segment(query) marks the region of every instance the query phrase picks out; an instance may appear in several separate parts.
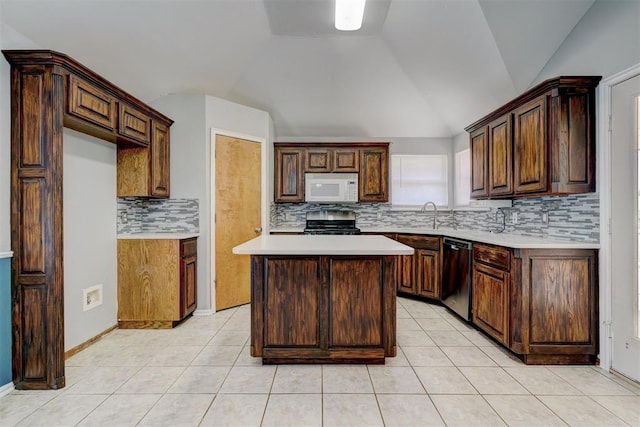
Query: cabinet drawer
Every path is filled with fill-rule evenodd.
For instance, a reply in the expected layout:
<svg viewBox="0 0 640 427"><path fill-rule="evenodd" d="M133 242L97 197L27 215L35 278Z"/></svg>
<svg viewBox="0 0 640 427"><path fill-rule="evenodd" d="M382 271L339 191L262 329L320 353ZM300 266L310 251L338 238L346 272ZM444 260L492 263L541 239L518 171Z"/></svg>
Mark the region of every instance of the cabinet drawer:
<svg viewBox="0 0 640 427"><path fill-rule="evenodd" d="M181 257L186 257L194 255L197 253L197 239L195 238L191 238L187 239L181 240Z"/></svg>
<svg viewBox="0 0 640 427"><path fill-rule="evenodd" d="M438 237L415 236L411 235L398 235L396 240L402 243L412 247L416 249L424 249L438 251L440 250L440 238Z"/></svg>
<svg viewBox="0 0 640 427"><path fill-rule="evenodd" d="M474 244L473 248L474 260L478 262L496 267L506 271L510 271L510 258L511 252L507 249L502 247L479 244Z"/></svg>
<svg viewBox="0 0 640 427"><path fill-rule="evenodd" d="M68 113L109 130L114 131L116 127L116 99L101 89L73 75L69 75Z"/></svg>
<svg viewBox="0 0 640 427"><path fill-rule="evenodd" d="M129 105L120 102L119 107L119 121L118 132L121 136L132 139L145 145L150 144L151 130L151 121L150 117Z"/></svg>

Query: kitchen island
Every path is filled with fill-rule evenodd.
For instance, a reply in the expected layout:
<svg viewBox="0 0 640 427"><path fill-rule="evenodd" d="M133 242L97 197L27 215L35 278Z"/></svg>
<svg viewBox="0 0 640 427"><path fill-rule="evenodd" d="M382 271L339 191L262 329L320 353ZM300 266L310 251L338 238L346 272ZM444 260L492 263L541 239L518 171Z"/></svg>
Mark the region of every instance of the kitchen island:
<svg viewBox="0 0 640 427"><path fill-rule="evenodd" d="M251 255L251 356L262 358L264 364L289 363L384 363L384 358L396 356L395 316L396 304L395 259L400 255L412 255L413 248L382 236L263 235L234 248L232 253Z"/></svg>

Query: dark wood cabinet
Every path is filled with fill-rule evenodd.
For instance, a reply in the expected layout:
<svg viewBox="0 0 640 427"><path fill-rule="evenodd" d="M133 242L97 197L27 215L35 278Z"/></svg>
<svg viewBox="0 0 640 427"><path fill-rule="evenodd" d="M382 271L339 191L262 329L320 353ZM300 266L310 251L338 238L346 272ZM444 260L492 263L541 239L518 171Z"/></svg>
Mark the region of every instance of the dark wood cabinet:
<svg viewBox="0 0 640 427"><path fill-rule="evenodd" d="M118 134L124 137L137 141L143 145L149 145L151 138L151 119L148 115L136 108L124 102L119 102Z"/></svg>
<svg viewBox="0 0 640 427"><path fill-rule="evenodd" d="M394 256L252 256L252 296L251 355L263 358L263 363L288 363L351 362L384 363L384 356L395 356L395 315Z"/></svg>
<svg viewBox="0 0 640 427"><path fill-rule="evenodd" d="M487 184L489 164L488 163L487 132L487 127L482 127L471 132L470 139L471 169L470 173L471 177L471 185L470 189L472 198L486 198L488 195L488 184Z"/></svg>
<svg viewBox="0 0 640 427"><path fill-rule="evenodd" d="M169 127L162 122L152 121L149 147L142 147L127 145L119 145L117 149L117 197L143 197L168 198L170 194L170 138Z"/></svg>
<svg viewBox="0 0 640 427"><path fill-rule="evenodd" d="M547 188L547 177L548 163L547 159L546 110L546 94L516 109L513 114L515 123L514 128L515 133L514 138L514 185L516 194L545 192Z"/></svg>
<svg viewBox="0 0 640 427"><path fill-rule="evenodd" d="M513 194L513 161L512 150L513 146L512 137L512 117L510 113L495 120L488 125L488 157L489 161L488 176L488 192L490 196L507 196Z"/></svg>
<svg viewBox="0 0 640 427"><path fill-rule="evenodd" d="M275 176L274 189L276 202L303 202L305 198L304 189L304 180L303 169L305 152L299 148L283 146L277 146L274 148L275 166Z"/></svg>
<svg viewBox="0 0 640 427"><path fill-rule="evenodd" d="M474 249L472 296L472 320L475 325L519 355L528 364L569 364L594 363L597 353L597 251L585 249L508 249L503 247L476 243Z"/></svg>
<svg viewBox="0 0 640 427"><path fill-rule="evenodd" d="M511 253L507 249L479 244L475 244L473 252L472 305L472 322L504 345L509 346L509 314L510 308L509 299L511 279L509 269ZM496 260L503 260L506 262L496 262Z"/></svg>
<svg viewBox="0 0 640 427"><path fill-rule="evenodd" d="M172 328L195 310L197 303L197 237L187 239L118 239L118 326L125 329L136 328Z"/></svg>
<svg viewBox="0 0 640 427"><path fill-rule="evenodd" d="M148 150L145 144L127 134L138 125L124 120L129 129L120 126L119 107L125 104L136 110L136 116L142 114L170 127L172 120L119 88L86 67L64 54L48 50L4 50L3 54L11 66L11 229L11 246L15 254L12 260L12 321L13 327L12 356L13 380L16 389L57 389L65 387L63 307L64 296L63 235L63 131L65 127L117 144L143 150ZM122 167L131 167L128 173L134 175L140 171L138 162L118 162L118 174L123 174ZM86 185L92 185L89 176Z"/></svg>
<svg viewBox="0 0 640 427"><path fill-rule="evenodd" d="M388 202L388 143L274 143L274 196L275 202L288 202L295 203L304 202L305 198L304 173L359 173L359 189L358 202Z"/></svg>
<svg viewBox="0 0 640 427"><path fill-rule="evenodd" d="M359 198L361 202L388 202L388 148L363 148L360 152Z"/></svg>
<svg viewBox="0 0 640 427"><path fill-rule="evenodd" d="M466 128L470 135L471 161L471 198L499 197L519 197L539 195L582 193L595 191L595 90L601 77L560 77L545 81ZM509 152L511 146L514 152Z"/></svg>
<svg viewBox="0 0 640 427"><path fill-rule="evenodd" d="M397 291L405 293L435 299L439 299L441 292L441 277L442 263L441 237L414 235L405 235L399 234L394 239L417 250L413 255L404 255L399 258L396 268L396 273Z"/></svg>

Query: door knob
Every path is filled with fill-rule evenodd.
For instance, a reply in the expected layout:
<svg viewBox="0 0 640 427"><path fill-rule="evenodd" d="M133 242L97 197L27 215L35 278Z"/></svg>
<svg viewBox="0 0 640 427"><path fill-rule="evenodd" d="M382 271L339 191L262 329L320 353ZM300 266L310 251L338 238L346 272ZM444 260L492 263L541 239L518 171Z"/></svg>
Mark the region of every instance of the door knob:
<svg viewBox="0 0 640 427"><path fill-rule="evenodd" d="M255 229L254 227L254 231L257 235L258 234L262 232L262 227L256 227Z"/></svg>

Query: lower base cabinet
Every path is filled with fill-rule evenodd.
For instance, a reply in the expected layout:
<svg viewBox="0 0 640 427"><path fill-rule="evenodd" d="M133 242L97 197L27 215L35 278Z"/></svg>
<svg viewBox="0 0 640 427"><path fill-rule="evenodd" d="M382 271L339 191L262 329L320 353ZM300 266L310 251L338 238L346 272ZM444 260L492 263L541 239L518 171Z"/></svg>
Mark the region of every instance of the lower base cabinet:
<svg viewBox="0 0 640 427"><path fill-rule="evenodd" d="M598 350L598 322L597 251L586 249L508 249L503 247L476 243L474 249L472 322L518 355L528 364L591 364L595 362Z"/></svg>
<svg viewBox="0 0 640 427"><path fill-rule="evenodd" d="M441 237L413 235L405 235L399 234L394 239L400 242L414 248L416 252L412 255L407 255L401 256L398 262L396 278L398 291L408 294L435 299L440 299L441 289L442 249L441 251L442 240Z"/></svg>
<svg viewBox="0 0 640 427"><path fill-rule="evenodd" d="M186 239L118 239L118 326L123 329L132 328L172 328L195 310L197 303L197 237Z"/></svg>

